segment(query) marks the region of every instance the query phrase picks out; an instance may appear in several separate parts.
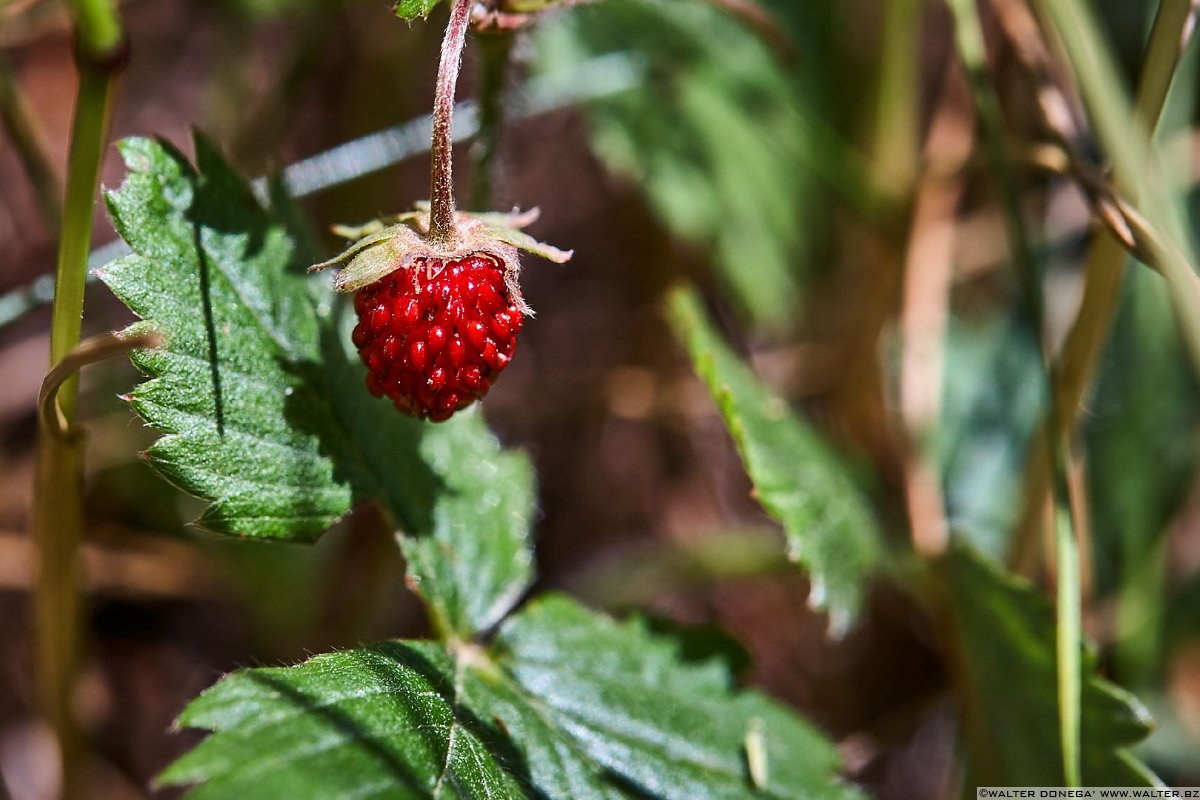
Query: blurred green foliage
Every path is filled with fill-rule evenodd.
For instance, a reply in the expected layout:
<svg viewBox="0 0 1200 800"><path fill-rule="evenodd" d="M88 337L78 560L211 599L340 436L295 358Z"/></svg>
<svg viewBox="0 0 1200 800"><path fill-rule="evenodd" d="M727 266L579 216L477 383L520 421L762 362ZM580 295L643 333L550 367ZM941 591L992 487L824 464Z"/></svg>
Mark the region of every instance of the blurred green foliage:
<svg viewBox="0 0 1200 800"><path fill-rule="evenodd" d="M829 118L818 90L822 71L804 67L772 48L735 18L704 3L655 0L612 0L559 15L538 36L539 68L552 73L591 56L617 52L631 54L645 65L645 86L587 107L595 149L606 164L642 188L651 206L674 231L710 257L718 278L744 313L756 323L778 326L793 322L814 249L826 218L813 183L823 173L848 194L862 193L854 178L837 171L854 160L821 120ZM808 29L803 45L819 38L806 24L825 11L800 11L795 4L780 4L788 8L786 36Z"/></svg>
<svg viewBox="0 0 1200 800"><path fill-rule="evenodd" d="M861 610L864 587L882 558L881 532L851 471L825 440L802 419L790 413L785 401L763 386L748 366L738 359L716 333L695 291L678 288L667 299L667 317L688 351L697 372L706 383L741 454L759 502L785 528L788 558L803 566L810 578L810 605L829 613L831 630L838 636L847 631Z"/></svg>

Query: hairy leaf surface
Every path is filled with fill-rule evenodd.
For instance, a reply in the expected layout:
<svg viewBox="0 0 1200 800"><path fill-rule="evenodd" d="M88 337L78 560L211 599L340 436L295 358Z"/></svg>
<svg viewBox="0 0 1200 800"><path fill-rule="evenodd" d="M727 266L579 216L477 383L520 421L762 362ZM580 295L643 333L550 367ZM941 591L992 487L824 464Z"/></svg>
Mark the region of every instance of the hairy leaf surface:
<svg viewBox="0 0 1200 800"><path fill-rule="evenodd" d="M760 694L732 690L728 668L718 661L686 662L674 640L649 634L641 621L618 624L553 595L535 603L506 623L491 651L423 642L390 642L346 652L318 656L297 667L244 670L227 677L191 704L179 722L214 732L163 775L167 784L195 784L193 798L469 797L606 799L648 797L682 800L773 798L851 798L857 794L837 779L837 750L811 727ZM753 748L764 768L753 778L747 766L747 748Z"/></svg>

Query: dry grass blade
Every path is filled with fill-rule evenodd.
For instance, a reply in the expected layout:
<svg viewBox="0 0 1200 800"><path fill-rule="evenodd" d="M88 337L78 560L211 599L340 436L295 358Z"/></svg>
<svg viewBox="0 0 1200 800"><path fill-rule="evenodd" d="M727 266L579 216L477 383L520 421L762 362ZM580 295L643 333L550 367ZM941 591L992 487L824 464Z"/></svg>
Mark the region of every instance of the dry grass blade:
<svg viewBox="0 0 1200 800"><path fill-rule="evenodd" d="M941 487L932 444L941 410L944 359L943 345L947 327L957 229L954 221L965 184L962 167L970 159L974 137L974 116L971 112L969 91L960 69L948 72L925 146L927 168L918 185L905 262L905 274L900 321L903 348L901 357L900 402L908 443L904 459L905 484L910 530L915 551L933 558L944 550L949 538Z"/></svg>

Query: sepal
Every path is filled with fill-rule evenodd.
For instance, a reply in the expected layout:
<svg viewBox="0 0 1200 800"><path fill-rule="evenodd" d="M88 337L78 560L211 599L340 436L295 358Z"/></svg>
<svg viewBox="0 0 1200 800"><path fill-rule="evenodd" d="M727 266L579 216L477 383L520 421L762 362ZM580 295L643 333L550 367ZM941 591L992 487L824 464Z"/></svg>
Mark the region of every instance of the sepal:
<svg viewBox="0 0 1200 800"><path fill-rule="evenodd" d="M507 286L518 308L527 316L533 313L521 296L518 280L520 269L519 251L525 251L559 264L567 262L574 254L539 241L522 230L538 218L539 210L500 212L455 212L456 234L450 244L430 240L430 208L428 202L421 202L411 211L371 221L359 226L334 226L334 232L353 241L335 258L311 266L309 272L335 267L340 268L334 280L334 289L339 292L353 292L377 281L398 270L464 258L473 254L485 253L504 266Z"/></svg>

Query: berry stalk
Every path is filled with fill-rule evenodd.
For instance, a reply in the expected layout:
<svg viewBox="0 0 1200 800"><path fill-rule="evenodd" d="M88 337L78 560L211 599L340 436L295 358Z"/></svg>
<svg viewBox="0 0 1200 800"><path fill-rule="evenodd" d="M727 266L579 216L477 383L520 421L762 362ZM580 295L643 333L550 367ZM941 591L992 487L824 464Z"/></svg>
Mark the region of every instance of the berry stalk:
<svg viewBox="0 0 1200 800"><path fill-rule="evenodd" d="M439 245L449 245L455 241L457 234L454 216L456 211L453 182L453 156L452 123L455 93L473 0L455 0L442 45L434 102L433 115L431 186L431 208L429 238Z"/></svg>

